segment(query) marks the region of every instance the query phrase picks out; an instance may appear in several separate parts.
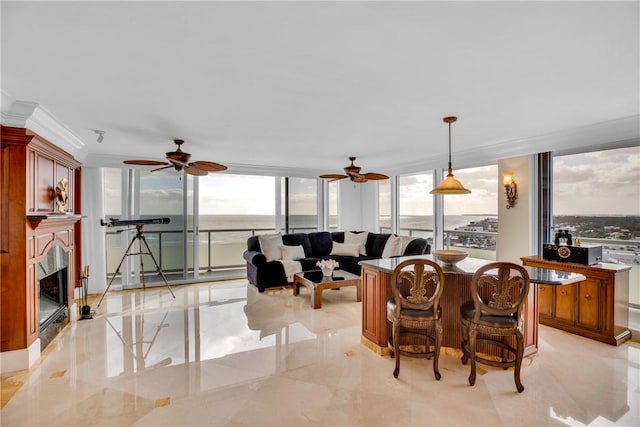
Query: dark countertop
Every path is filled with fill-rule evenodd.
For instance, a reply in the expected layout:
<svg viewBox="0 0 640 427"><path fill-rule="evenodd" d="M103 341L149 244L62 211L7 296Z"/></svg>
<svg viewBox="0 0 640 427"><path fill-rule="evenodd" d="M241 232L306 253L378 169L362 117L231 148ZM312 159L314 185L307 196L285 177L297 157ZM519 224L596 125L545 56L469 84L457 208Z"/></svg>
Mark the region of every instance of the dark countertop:
<svg viewBox="0 0 640 427"><path fill-rule="evenodd" d="M378 271L382 271L391 274L397 265L404 261L411 259L426 259L434 261L440 265L445 273L472 274L480 267L494 261L468 257L454 265L447 265L435 259L431 253L426 255L399 257L361 261L359 265ZM566 285L582 281L586 279L584 275L548 269L531 267L525 267L529 273L531 282L536 284L553 285Z"/></svg>

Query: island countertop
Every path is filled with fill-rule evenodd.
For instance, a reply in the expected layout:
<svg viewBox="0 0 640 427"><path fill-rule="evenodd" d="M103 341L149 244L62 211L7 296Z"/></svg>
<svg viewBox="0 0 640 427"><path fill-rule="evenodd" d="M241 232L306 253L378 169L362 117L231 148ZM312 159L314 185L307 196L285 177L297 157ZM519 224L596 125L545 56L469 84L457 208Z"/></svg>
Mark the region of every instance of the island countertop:
<svg viewBox="0 0 640 427"><path fill-rule="evenodd" d="M470 257L465 258L454 265L445 264L438 260L430 253L425 255L411 256L387 258L361 261L359 265L373 270L380 271L391 274L398 265L402 262L411 259L427 259L435 262L440 265L445 273L456 274L473 274L481 267L494 261ZM529 274L531 283L560 286L575 283L585 280L585 276L581 274L536 267L525 267Z"/></svg>

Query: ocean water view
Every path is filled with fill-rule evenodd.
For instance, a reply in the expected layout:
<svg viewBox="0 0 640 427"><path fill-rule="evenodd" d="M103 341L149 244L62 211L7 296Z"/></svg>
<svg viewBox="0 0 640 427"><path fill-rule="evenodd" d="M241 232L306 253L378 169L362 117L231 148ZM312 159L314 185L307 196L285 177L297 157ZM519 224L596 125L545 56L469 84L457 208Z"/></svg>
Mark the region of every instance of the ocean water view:
<svg viewBox="0 0 640 427"><path fill-rule="evenodd" d="M202 215L199 219L199 263L201 268L206 270L235 267L244 265L243 253L246 249L246 240L253 235L275 232L275 218L271 215ZM611 244L604 243L607 260L631 264L640 264L640 251L636 236L640 235L640 217L618 217L604 220L600 217L559 217L556 222L573 230L576 236L610 240ZM475 256L490 259L495 256L495 234L497 230L497 217L493 215L445 215L445 239L447 245L464 248ZM183 253L184 239L182 231L183 222L181 216L169 216L171 223L159 225L145 225L146 239L160 263L163 270L172 271L182 270L184 261ZM118 233L116 229L109 229L107 237L107 267L110 274L114 272L129 241L134 235L130 233ZM401 234L432 239L433 216L411 216L402 216L400 220ZM307 232L317 229L317 219L316 215L291 215L289 221L289 230L295 232ZM189 265L193 265L193 232L187 232L187 257ZM382 217L379 232L390 232L390 219ZM153 271L153 263L145 261L145 270ZM331 218L330 224L337 224L336 218ZM143 220L157 216L142 216ZM193 218L188 218L191 230ZM630 239L629 245L625 244L624 238ZM598 232L597 223L602 223Z"/></svg>

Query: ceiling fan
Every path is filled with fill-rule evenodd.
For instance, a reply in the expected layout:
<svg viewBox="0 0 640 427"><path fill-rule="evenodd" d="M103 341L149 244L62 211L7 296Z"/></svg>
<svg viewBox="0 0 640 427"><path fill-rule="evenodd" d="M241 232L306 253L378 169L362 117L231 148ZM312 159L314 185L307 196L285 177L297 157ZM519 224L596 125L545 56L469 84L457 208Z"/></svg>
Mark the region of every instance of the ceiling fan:
<svg viewBox="0 0 640 427"><path fill-rule="evenodd" d="M166 156L167 162L152 160L126 160L122 163L134 165L153 166L162 166L151 171L153 172L173 167L176 171L180 171L184 169L187 174L199 176L203 176L208 174L208 172L224 171L228 168L222 164L206 161L189 162L192 154L181 151L181 146L185 141L180 139L175 139L174 142L179 147L174 151L166 152Z"/></svg>
<svg viewBox="0 0 640 427"><path fill-rule="evenodd" d="M360 173L361 169L359 166L354 165L354 161L356 160L356 157L349 157L351 164L344 168L345 174L328 174L320 175L320 178L323 178L333 180L338 180L348 178L352 181L358 183L362 183L366 182L370 180L384 180L390 178L383 174L371 172L362 174Z"/></svg>

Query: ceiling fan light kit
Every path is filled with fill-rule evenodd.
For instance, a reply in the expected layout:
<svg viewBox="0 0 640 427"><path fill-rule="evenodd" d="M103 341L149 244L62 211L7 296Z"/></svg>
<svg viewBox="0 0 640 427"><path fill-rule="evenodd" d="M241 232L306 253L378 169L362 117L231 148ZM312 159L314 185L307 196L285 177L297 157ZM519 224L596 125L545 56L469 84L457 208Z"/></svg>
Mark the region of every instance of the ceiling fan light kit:
<svg viewBox="0 0 640 427"><path fill-rule="evenodd" d="M189 162L192 154L182 151L181 147L185 140L175 139L174 142L178 147L175 151L171 151L164 153L168 162L152 160L126 160L122 163L133 165L152 166L162 166L149 172L154 172L172 167L179 172L184 169L187 174L195 176L204 176L211 172L223 171L228 168L224 165L208 161L203 161Z"/></svg>
<svg viewBox="0 0 640 427"><path fill-rule="evenodd" d="M345 174L326 174L320 175L320 178L327 179L333 181L348 178L353 182L358 183L364 183L370 180L384 180L390 178L386 175L382 174L373 172L361 174L361 167L355 165L354 162L357 158L352 156L353 157L349 157L351 164L345 167L344 170Z"/></svg>
<svg viewBox="0 0 640 427"><path fill-rule="evenodd" d="M443 118L443 121L449 125L449 148L448 169L448 173L444 180L434 189L430 191L430 194L450 195L459 194L468 194L472 192L464 187L460 181L455 178L452 172L451 151L451 124L457 120L457 117L450 116Z"/></svg>

